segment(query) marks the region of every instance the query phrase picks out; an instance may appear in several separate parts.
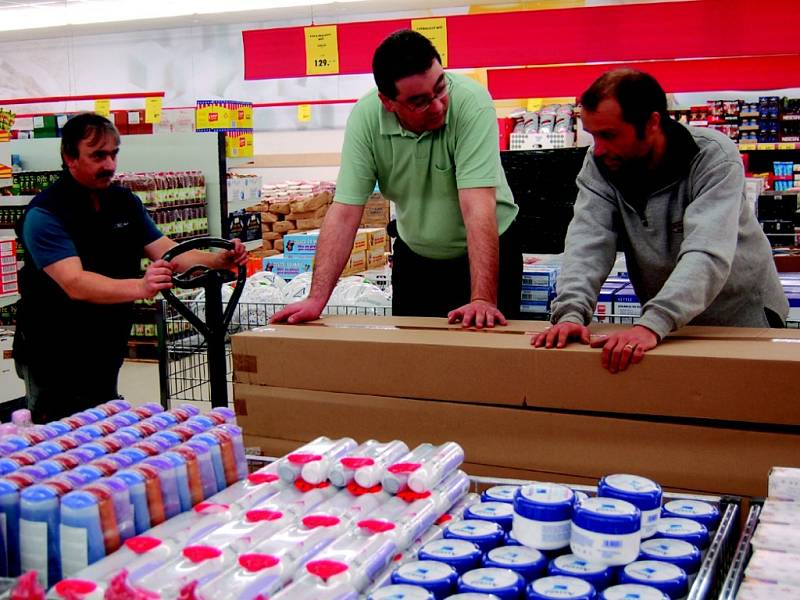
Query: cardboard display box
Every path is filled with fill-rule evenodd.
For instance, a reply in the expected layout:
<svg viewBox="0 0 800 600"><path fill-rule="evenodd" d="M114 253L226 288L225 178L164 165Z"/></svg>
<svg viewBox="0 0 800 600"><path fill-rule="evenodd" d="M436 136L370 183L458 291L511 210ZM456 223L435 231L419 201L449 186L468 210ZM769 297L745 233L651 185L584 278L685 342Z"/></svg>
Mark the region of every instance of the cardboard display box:
<svg viewBox="0 0 800 600"><path fill-rule="evenodd" d="M320 435L336 438L348 436L360 441L402 439L411 446L424 442L440 443L454 439L464 447L468 462L481 468L472 472L495 476L512 471L517 477L595 483L603 475L616 472L630 472L650 477L669 488L701 492L765 496L769 469L776 464L797 464L800 435L767 431L750 431L739 428L666 423L653 420L570 414L511 407L476 405L314 391L241 384L234 385L237 420L248 436L248 445L260 445L268 455L279 456Z"/></svg>
<svg viewBox="0 0 800 600"><path fill-rule="evenodd" d="M800 404L797 400L795 377L800 367L800 332L735 328L686 328L676 333L625 373L613 375L600 366L600 350L574 343L561 350L535 349L530 346L530 332L541 331L548 323L520 321L490 330L468 330L440 319L365 317L345 316L328 318L301 326L267 326L232 337L236 383L369 395L549 409L800 426ZM591 327L594 333L606 333L625 327L601 324Z"/></svg>

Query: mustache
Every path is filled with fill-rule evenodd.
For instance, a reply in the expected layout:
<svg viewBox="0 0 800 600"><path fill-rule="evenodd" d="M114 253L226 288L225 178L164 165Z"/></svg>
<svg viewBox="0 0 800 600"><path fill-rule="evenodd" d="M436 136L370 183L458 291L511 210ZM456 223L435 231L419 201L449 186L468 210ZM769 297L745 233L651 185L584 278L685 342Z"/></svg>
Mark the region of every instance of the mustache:
<svg viewBox="0 0 800 600"><path fill-rule="evenodd" d="M97 179L100 179L109 177L113 177L116 171L112 171L106 170L98 173L96 176Z"/></svg>

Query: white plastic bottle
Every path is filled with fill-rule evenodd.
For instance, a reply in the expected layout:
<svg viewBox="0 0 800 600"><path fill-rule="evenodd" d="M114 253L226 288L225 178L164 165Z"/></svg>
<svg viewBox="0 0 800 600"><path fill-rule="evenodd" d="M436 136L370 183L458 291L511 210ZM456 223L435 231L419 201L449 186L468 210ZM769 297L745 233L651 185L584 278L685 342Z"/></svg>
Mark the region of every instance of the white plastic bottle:
<svg viewBox="0 0 800 600"><path fill-rule="evenodd" d="M636 475L622 474L606 475L599 481L597 495L601 497L607 497L620 499L631 503L640 510L642 519L641 534L642 540L651 537L656 533L657 526L661 512L662 492L661 488L655 481Z"/></svg>
<svg viewBox="0 0 800 600"><path fill-rule="evenodd" d="M177 542L159 539L148 536L137 536L125 541L121 549L76 574L73 578L93 581L103 583L107 583L122 570L126 569L137 578L145 575L176 555L179 550L180 546Z"/></svg>
<svg viewBox="0 0 800 600"><path fill-rule="evenodd" d="M383 488L391 494L396 494L406 485L410 474L421 466L422 462L435 451L436 447L429 443L421 444L394 463L388 466L383 474L382 481Z"/></svg>
<svg viewBox="0 0 800 600"><path fill-rule="evenodd" d="M246 553L238 556L236 564L200 586L195 591L195 599L200 600L256 600L256 598L264 598L263 594L268 593L280 586L282 567L280 558L272 555L260 553Z"/></svg>
<svg viewBox="0 0 800 600"><path fill-rule="evenodd" d="M303 464L309 459L315 456L319 456L331 446L333 442L329 437L321 436L302 446L286 456L276 461L277 465L278 473L281 479L288 483L294 483L296 479L300 476Z"/></svg>
<svg viewBox="0 0 800 600"><path fill-rule="evenodd" d="M212 546L197 545L184 547L175 558L145 576L141 578L132 578L131 582L142 588L158 592L162 597L171 598L177 598L182 588L188 584L195 582L199 585L211 580L234 564L236 560L236 554L229 549L219 549Z"/></svg>
<svg viewBox="0 0 800 600"><path fill-rule="evenodd" d="M352 477L359 486L366 488L370 488L380 483L385 469L392 464L408 453L408 446L402 441L397 440L384 444L380 444L373 448L372 452L365 454L359 454L357 457L367 459L358 466L350 469ZM335 486L339 484L332 480Z"/></svg>
<svg viewBox="0 0 800 600"><path fill-rule="evenodd" d="M435 449L424 461L419 468L410 473L408 477L408 487L418 493L430 490L451 473L457 470L464 460L464 452L460 445L454 442L448 442Z"/></svg>
<svg viewBox="0 0 800 600"><path fill-rule="evenodd" d="M342 458L354 450L358 444L351 438L343 438L336 442L324 453L317 459L304 463L301 469L301 475L302 479L309 483L314 485L323 483L327 480L331 469Z"/></svg>
<svg viewBox="0 0 800 600"><path fill-rule="evenodd" d="M277 474L278 468L277 461L249 475L244 479L223 490L209 498L209 502L221 504L236 504L245 508L249 508L266 500L276 494L287 485Z"/></svg>
<svg viewBox="0 0 800 600"><path fill-rule="evenodd" d="M381 444L376 440L370 439L356 447L353 451L342 457L331 467L328 476L329 481L337 487L342 488L347 486L352 481L356 469L374 463L370 455L374 453L374 449Z"/></svg>
<svg viewBox="0 0 800 600"><path fill-rule="evenodd" d="M635 560L639 553L640 544L641 512L631 503L614 498L595 498L584 499L575 509L572 520L570 543L573 553L585 559L614 566L627 564Z"/></svg>

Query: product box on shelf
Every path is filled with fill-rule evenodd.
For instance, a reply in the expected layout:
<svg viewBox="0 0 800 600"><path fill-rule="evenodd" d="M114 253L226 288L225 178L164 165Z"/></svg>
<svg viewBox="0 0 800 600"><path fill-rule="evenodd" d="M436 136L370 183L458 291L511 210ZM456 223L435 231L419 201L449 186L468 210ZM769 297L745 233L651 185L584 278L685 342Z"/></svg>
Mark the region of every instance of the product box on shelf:
<svg viewBox="0 0 800 600"><path fill-rule="evenodd" d="M367 269L374 269L382 267L386 264L386 254L384 250L384 245L380 246L372 247L367 251Z"/></svg>
<svg viewBox="0 0 800 600"><path fill-rule="evenodd" d="M291 279L302 273L313 271L314 255L295 255L279 254L264 258L263 267L263 271L273 272L284 279Z"/></svg>
<svg viewBox="0 0 800 600"><path fill-rule="evenodd" d="M549 411L592 413L606 419L631 420L629 454L634 444L650 446L649 436L662 425L666 433L652 442L666 452L687 445L697 455L732 461L730 467L720 470L717 477L739 477L738 492L718 480L713 487L702 487L683 467L667 464L663 467L674 471L670 486L741 493L746 484L755 493L763 481L764 464L779 464L784 453L770 454L769 447L800 447L800 435L785 433L786 426L800 426L800 412L791 376L800 366L800 331L738 328L688 327L676 332L624 374L612 375L600 365L600 350L574 343L561 350L531 348L529 335L548 326L546 322L512 321L508 327L477 331L447 324L444 319L391 318L346 316L325 318L309 326L272 326L235 335L232 340L236 384L421 401L432 406L449 406L448 427L456 427L471 404L491 409L515 409L513 421ZM578 433L567 420L563 423L561 448L577 443ZM741 440L751 438L764 449L758 462ZM626 326L593 324L592 334L610 333ZM484 427L481 436L502 438ZM536 428L527 430L528 440L536 436ZM764 431L777 424L779 433Z"/></svg>
<svg viewBox="0 0 800 600"><path fill-rule="evenodd" d="M641 304L632 286L624 286L613 293L613 312L616 316L637 317L641 315Z"/></svg>
<svg viewBox="0 0 800 600"><path fill-rule="evenodd" d="M343 276L351 275L365 271L367 268L367 252L364 250L354 250L348 260L342 273Z"/></svg>

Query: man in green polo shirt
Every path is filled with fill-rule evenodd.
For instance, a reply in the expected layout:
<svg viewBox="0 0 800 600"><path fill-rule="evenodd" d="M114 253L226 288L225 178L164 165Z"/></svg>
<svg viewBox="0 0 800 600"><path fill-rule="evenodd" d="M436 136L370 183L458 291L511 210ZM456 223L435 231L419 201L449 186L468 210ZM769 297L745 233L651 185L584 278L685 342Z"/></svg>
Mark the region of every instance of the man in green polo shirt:
<svg viewBox="0 0 800 600"><path fill-rule="evenodd" d="M410 30L393 33L379 45L372 62L377 88L358 101L348 120L335 197L322 228L309 298L288 306L273 317L272 322L299 323L317 318L326 304L348 258L364 207L377 182L382 193L396 203L398 237L394 244L393 287L393 314L409 316L440 316L467 326L488 327L506 323L506 317L515 317L519 311L522 257L513 222L518 212L500 162L496 113L490 96L482 86L467 77L444 72L439 54L427 38Z"/></svg>

